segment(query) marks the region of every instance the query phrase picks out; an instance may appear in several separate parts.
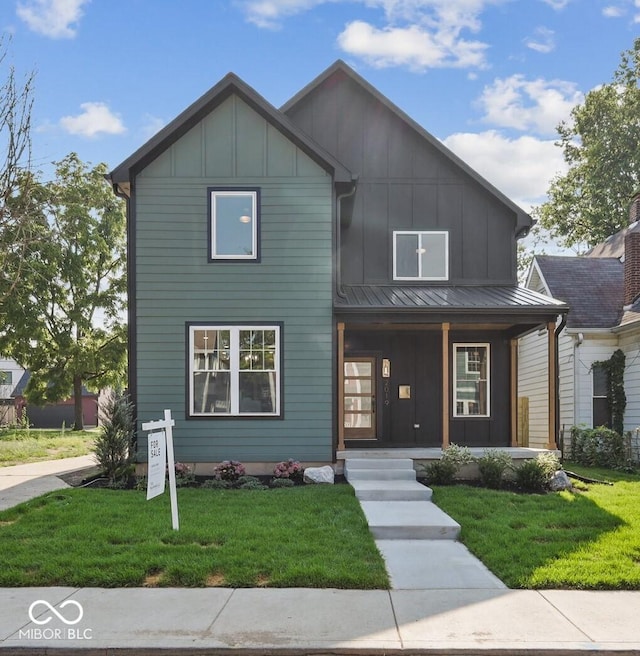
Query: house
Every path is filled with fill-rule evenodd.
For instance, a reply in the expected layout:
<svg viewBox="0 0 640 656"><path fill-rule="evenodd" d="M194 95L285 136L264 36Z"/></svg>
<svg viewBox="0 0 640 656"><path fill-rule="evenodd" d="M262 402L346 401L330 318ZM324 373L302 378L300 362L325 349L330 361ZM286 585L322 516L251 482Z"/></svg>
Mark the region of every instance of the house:
<svg viewBox="0 0 640 656"><path fill-rule="evenodd" d="M231 457L250 463L270 463L291 457L310 462L332 462L347 449L437 447L453 442L473 446L516 445L517 407L517 337L542 326L553 351L557 316L568 309L563 303L516 285L516 243L531 227L532 219L342 61L336 62L278 110L233 73L223 79L108 175L115 192L128 200L130 388L140 422L158 419L167 407L174 415L177 458L200 467ZM549 422L548 446L555 446L555 419ZM140 440L140 460L146 460L146 445Z"/></svg>
<svg viewBox="0 0 640 656"><path fill-rule="evenodd" d="M0 355L0 426L5 426L15 424L16 420L14 393L16 385L24 373L24 370L12 359Z"/></svg>
<svg viewBox="0 0 640 656"><path fill-rule="evenodd" d="M527 288L565 301L570 308L558 338L558 363L559 385L558 406L559 422L566 436L573 425L591 427L612 424L607 395L607 372L602 364L619 348L625 355L624 385L627 401L624 423L624 431L634 431L640 424L640 193L631 202L629 226L593 248L586 256L535 256L526 281ZM544 338L533 333L521 339L519 346L520 371L519 394L529 402L529 444L533 446L544 443L548 414L546 353Z"/></svg>

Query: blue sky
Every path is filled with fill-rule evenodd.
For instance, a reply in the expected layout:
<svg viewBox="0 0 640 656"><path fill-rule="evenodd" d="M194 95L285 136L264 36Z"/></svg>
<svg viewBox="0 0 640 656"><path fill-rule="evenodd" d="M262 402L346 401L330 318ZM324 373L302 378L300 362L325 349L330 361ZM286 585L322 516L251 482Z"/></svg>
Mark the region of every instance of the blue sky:
<svg viewBox="0 0 640 656"><path fill-rule="evenodd" d="M115 166L231 70L278 107L338 58L344 59L379 90L526 210L543 201L550 178L564 169L560 149L554 145L556 126L587 91L610 80L623 52L640 33L640 0L234 0L1 0L0 30L12 39L8 51L19 76L36 70L33 145L33 161L38 168L50 172L50 163L75 150L83 160Z"/></svg>

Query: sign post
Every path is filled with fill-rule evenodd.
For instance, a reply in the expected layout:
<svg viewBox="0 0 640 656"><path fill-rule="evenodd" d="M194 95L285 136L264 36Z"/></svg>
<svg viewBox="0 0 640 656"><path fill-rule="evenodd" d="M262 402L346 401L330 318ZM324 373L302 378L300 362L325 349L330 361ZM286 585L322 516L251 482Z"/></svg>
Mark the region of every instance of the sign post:
<svg viewBox="0 0 640 656"><path fill-rule="evenodd" d="M168 464L169 476L169 484L172 518L172 526L174 530L179 530L179 523L175 474L175 465L172 428L176 423L171 417L171 411L165 408L163 420L147 422L142 424L142 430L150 432L149 436L148 475L147 500L164 492L165 479L164 470L165 464ZM162 472L162 482L160 482L160 476L158 469Z"/></svg>

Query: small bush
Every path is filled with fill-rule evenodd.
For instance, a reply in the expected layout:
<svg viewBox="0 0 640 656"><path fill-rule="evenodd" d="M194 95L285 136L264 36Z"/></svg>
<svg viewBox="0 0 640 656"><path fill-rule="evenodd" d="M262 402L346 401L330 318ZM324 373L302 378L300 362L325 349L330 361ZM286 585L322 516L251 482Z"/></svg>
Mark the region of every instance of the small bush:
<svg viewBox="0 0 640 656"><path fill-rule="evenodd" d="M516 484L521 490L529 492L543 492L549 489L552 476L560 467L558 458L552 453L541 453L533 460L527 460L515 470Z"/></svg>
<svg viewBox="0 0 640 656"><path fill-rule="evenodd" d="M299 461L296 461L292 459L288 459L288 460L280 462L276 465L273 471L274 477L278 479L291 479L300 482L303 480L304 468Z"/></svg>
<svg viewBox="0 0 640 656"><path fill-rule="evenodd" d="M270 485L273 488L277 488L294 487L295 485L294 481L289 478L275 478L271 480Z"/></svg>
<svg viewBox="0 0 640 656"><path fill-rule="evenodd" d="M443 449L441 459L430 463L423 469L428 483L430 484L449 485L453 483L456 475L462 466L473 462L473 457L467 447L461 447L455 444L451 444L447 448Z"/></svg>
<svg viewBox="0 0 640 656"><path fill-rule="evenodd" d="M108 398L101 416L102 428L95 441L94 454L104 476L108 478L110 485L114 485L119 480L128 478L132 470L132 448L135 429L134 411L133 406L128 396L111 394Z"/></svg>
<svg viewBox="0 0 640 656"><path fill-rule="evenodd" d="M236 486L239 487L247 483L253 484L254 483L259 483L261 482L257 477L249 475L243 475L238 478L236 482Z"/></svg>
<svg viewBox="0 0 640 656"><path fill-rule="evenodd" d="M245 467L242 463L232 460L222 462L214 468L214 475L216 479L234 482L246 473Z"/></svg>
<svg viewBox="0 0 640 656"><path fill-rule="evenodd" d="M547 484L550 483L551 479L556 472L562 468L559 458L552 452L544 452L537 455L536 459L540 465L547 479Z"/></svg>
<svg viewBox="0 0 640 656"><path fill-rule="evenodd" d="M616 469L627 466L624 440L623 436L612 430L605 427L589 429L573 426L571 430L571 443L569 459L583 465Z"/></svg>
<svg viewBox="0 0 640 656"><path fill-rule="evenodd" d="M196 480L195 475L189 465L177 461L174 466L175 470L176 487L186 487L193 486Z"/></svg>
<svg viewBox="0 0 640 656"><path fill-rule="evenodd" d="M499 489L503 485L505 474L512 466L512 461L511 457L506 451L486 451L482 457L477 459L481 483L488 488Z"/></svg>
<svg viewBox="0 0 640 656"><path fill-rule="evenodd" d="M232 487L232 483L230 481L218 479L212 478L214 479L208 479L202 482L201 487L207 489L228 489Z"/></svg>
<svg viewBox="0 0 640 656"><path fill-rule="evenodd" d="M263 485L260 480L254 477L250 476L243 476L238 480L237 485L238 489L249 490L263 490L267 489L267 486Z"/></svg>

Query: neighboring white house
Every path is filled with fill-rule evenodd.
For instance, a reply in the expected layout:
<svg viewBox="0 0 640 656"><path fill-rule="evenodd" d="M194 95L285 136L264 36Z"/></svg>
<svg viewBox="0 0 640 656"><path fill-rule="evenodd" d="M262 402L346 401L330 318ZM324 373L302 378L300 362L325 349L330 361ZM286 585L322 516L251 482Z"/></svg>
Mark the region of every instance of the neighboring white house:
<svg viewBox="0 0 640 656"><path fill-rule="evenodd" d="M0 426L15 422L14 396L13 394L16 386L24 374L24 370L12 359L0 355Z"/></svg>
<svg viewBox="0 0 640 656"><path fill-rule="evenodd" d="M607 401L607 376L605 371L594 363L609 359L615 350L621 349L626 356L624 380L627 404L624 422L624 431L633 431L640 425L640 193L631 205L629 226L592 249L587 256L536 256L529 271L526 287L565 302L570 308L566 322L558 337L559 421L561 434L567 435L572 425L592 427L609 424L611 419ZM548 340L545 334L531 333L519 341L519 366L518 397L527 399L529 411L528 445L543 448L548 442L548 423L549 409L547 367Z"/></svg>

